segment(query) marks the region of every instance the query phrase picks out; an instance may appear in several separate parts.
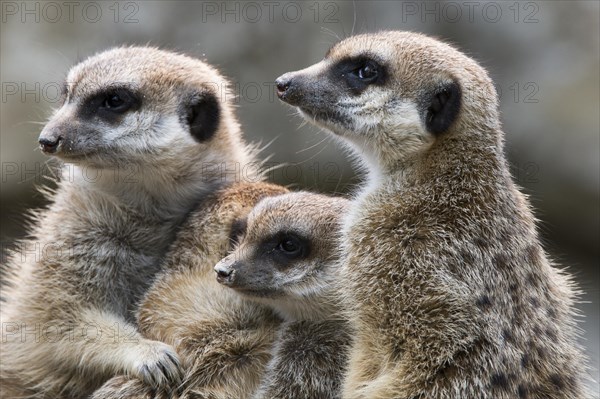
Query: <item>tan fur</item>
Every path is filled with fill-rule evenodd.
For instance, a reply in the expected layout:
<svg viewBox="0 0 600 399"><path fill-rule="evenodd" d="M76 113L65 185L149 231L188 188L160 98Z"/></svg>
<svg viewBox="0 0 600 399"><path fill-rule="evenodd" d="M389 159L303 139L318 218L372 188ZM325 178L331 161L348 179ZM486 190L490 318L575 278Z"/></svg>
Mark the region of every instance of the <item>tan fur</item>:
<svg viewBox="0 0 600 399"><path fill-rule="evenodd" d="M248 184L240 183L216 193L198 210L193 213L181 230L165 262L165 270L149 290L141 304L138 317L139 328L144 337L165 342L173 346L181 358L185 372L182 383L178 390L156 390L139 380L125 377L114 377L93 395L92 399L159 398L211 398L216 399L247 398L257 387L265 367L270 358L270 350L280 319L267 308L242 298L234 292L218 284L212 267L231 249L230 234L232 224L236 219L244 218L259 199L266 196L277 195L287 191L282 187L263 183Z"/></svg>
<svg viewBox="0 0 600 399"><path fill-rule="evenodd" d="M577 329L574 319L574 286L567 274L554 266L542 249L529 203L512 181L503 152L503 140L495 88L483 67L450 46L423 35L405 32L384 32L351 37L334 46L323 61L307 69L283 75L278 81L280 98L298 107L305 116L329 130L356 152L369 173L367 184L355 198L344 229L343 291L357 335L352 349L344 389L344 398L395 399L566 399L585 398L583 376L586 361L577 343ZM432 133L428 117L436 114L438 93L451 93L453 85L460 87L460 106L455 118L448 119L443 131ZM377 77L364 86L365 59L376 61ZM340 71L339 63L350 58L357 69Z"/></svg>
<svg viewBox="0 0 600 399"><path fill-rule="evenodd" d="M157 272L180 224L206 194L240 177L219 174L219 166L239 164L241 168L254 159L242 140L240 130L231 107L222 95L228 84L215 69L196 59L152 48L132 47L114 49L91 57L71 70L66 79L64 105L56 111L42 132L40 138L62 138L55 155L69 163L47 210L37 212L30 239L22 242L10 258L8 284L2 290L1 320L3 328L0 377L3 398L84 398L113 375L126 373L143 379L150 385L163 386L177 379L180 372L176 353L170 345L140 335L135 326L134 309ZM214 99L220 110L216 126L209 138L201 142L191 137L188 121L190 103L199 99ZM116 86L137 91L140 106L117 115L104 105ZM52 246L49 252L27 253L36 247Z"/></svg>

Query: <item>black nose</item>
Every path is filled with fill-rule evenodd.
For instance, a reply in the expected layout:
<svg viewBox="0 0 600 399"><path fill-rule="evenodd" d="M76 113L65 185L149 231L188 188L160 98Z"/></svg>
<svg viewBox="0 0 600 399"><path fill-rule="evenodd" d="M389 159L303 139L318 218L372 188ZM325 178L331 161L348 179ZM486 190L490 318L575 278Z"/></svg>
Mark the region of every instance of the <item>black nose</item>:
<svg viewBox="0 0 600 399"><path fill-rule="evenodd" d="M217 276L224 279L230 277L232 273L233 272L229 270L219 269L215 272L217 272Z"/></svg>
<svg viewBox="0 0 600 399"><path fill-rule="evenodd" d="M43 137L39 138L38 142L39 142L41 150L46 153L55 153L62 138L59 136L55 138L49 138Z"/></svg>
<svg viewBox="0 0 600 399"><path fill-rule="evenodd" d="M214 269L217 275L217 281L222 284L228 285L232 282L233 278L233 270L222 266L218 266Z"/></svg>
<svg viewBox="0 0 600 399"><path fill-rule="evenodd" d="M283 96L290 86L292 81L291 77L287 74L281 76L276 80L277 94L280 98Z"/></svg>

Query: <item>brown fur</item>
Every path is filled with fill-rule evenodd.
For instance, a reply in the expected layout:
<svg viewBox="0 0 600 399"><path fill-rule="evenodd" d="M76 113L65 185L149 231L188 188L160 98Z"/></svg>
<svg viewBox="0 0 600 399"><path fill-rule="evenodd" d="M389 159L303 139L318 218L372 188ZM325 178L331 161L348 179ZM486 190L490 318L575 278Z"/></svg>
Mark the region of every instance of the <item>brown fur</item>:
<svg viewBox="0 0 600 399"><path fill-rule="evenodd" d="M280 97L299 108L303 114L329 130L356 151L369 173L367 185L354 199L353 208L346 221L342 287L357 334L352 348L343 398L396 399L566 399L585 398L583 376L586 361L577 343L577 329L574 319L574 286L569 276L553 264L542 249L529 203L513 182L503 153L503 133L499 122L497 98L494 87L484 68L452 47L425 36L406 32L386 32L351 37L334 46L323 61L307 69L283 75L279 80ZM453 84L461 87L459 113L446 123L444 130L433 134L426 123L437 108L432 99L439 88ZM376 60L380 79L363 87L357 80L365 59ZM353 56L358 68L337 80L331 69ZM357 93L349 89L351 83L363 89Z"/></svg>
<svg viewBox="0 0 600 399"><path fill-rule="evenodd" d="M182 360L184 371L183 382L178 390L156 390L139 380L123 376L113 378L93 395L93 399L110 398L114 399L153 398L198 398L214 399L247 398L257 387L265 367L271 356L271 347L280 319L267 308L242 298L216 281L213 267L231 248L230 235L232 222L245 216L260 198L287 192L283 187L262 183L248 184L240 183L219 192L207 201L200 209L193 213L181 230L165 264L165 270L149 290L141 304L138 316L139 328L144 337L165 342L173 346Z"/></svg>
<svg viewBox="0 0 600 399"><path fill-rule="evenodd" d="M244 143L231 106L221 97L228 83L215 69L196 59L152 48L132 47L113 49L89 58L71 70L65 84L65 103L54 114L42 132L40 138L62 138L54 154L69 163L48 208L37 213L31 235L9 259L8 284L3 287L1 317L3 328L0 375L3 398L83 398L113 375L127 373L144 379L149 385L160 386L178 380L180 372L176 353L170 345L140 336L134 325L134 309L157 272L179 226L205 195L233 180L236 176L222 176L217 167L225 163L246 165L254 159ZM212 100L219 109L214 128L203 142L191 136L191 105L202 99ZM116 87L124 85L138 93L139 105L122 113L116 113L104 105ZM50 251L27 252L36 246Z"/></svg>

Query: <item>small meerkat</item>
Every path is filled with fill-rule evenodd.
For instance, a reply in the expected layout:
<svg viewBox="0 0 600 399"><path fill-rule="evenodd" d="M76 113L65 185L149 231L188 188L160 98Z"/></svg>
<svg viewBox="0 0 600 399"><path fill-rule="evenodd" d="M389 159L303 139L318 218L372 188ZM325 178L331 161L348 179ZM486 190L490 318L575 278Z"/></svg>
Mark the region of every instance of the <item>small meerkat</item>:
<svg viewBox="0 0 600 399"><path fill-rule="evenodd" d="M244 144L232 107L222 95L228 83L217 70L203 62L184 55L147 47L123 47L102 52L73 67L68 74L64 88L64 103L53 115L40 134L39 142L43 152L57 157L66 163L66 178L59 182L48 209L37 213L30 239L25 240L9 261L8 284L3 287L1 364L2 398L82 398L90 394L112 375L125 373L140 378L153 387L179 381L181 372L178 356L170 345L143 337L136 331L134 309L156 274L182 222L207 194L234 180L236 176L220 173L222 164L247 164L254 161L251 148Z"/></svg>
<svg viewBox="0 0 600 399"><path fill-rule="evenodd" d="M288 192L284 187L259 182L255 183L237 183L218 191L206 198L202 206L191 214L183 225L166 259L164 268L141 302L138 314L138 323L141 334L146 338L171 344L180 357L184 374L180 386L157 389L141 380L123 375L114 377L92 395L91 399L196 399L200 398L221 399L243 399L256 390L271 355L272 342L281 319L268 308L245 299L216 281L213 270L214 265L230 251L242 227L238 221L243 219L261 198Z"/></svg>
<svg viewBox="0 0 600 399"><path fill-rule="evenodd" d="M529 203L512 181L503 151L504 134L499 120L497 95L492 82L481 65L449 45L420 34L405 32L385 32L353 36L333 46L321 62L302 70L285 74L276 81L279 98L298 108L303 116L329 131L358 155L368 172L367 182L354 198L343 228L342 290L355 333L342 397L346 398L381 398L565 399L584 398L585 358L578 346L574 304L575 287L570 277L549 260L541 245Z"/></svg>
<svg viewBox="0 0 600 399"><path fill-rule="evenodd" d="M243 296L270 307L285 320L278 331L273 348L273 357L269 363L261 384L253 399L269 399L309 398L322 399L340 397L341 387L350 341L350 336L346 322L341 316L340 308L335 295L335 285L338 279L338 244L337 237L344 215L348 209L349 200L304 192L298 192L264 199L250 212L239 246L215 266L218 281L225 286L232 288Z"/></svg>

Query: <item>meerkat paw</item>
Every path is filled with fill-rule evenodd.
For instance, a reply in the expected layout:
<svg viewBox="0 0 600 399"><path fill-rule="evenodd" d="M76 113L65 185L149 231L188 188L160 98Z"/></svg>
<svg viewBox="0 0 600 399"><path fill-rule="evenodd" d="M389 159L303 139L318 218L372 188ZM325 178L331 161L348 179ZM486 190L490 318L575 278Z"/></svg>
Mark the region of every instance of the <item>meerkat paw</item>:
<svg viewBox="0 0 600 399"><path fill-rule="evenodd" d="M177 354L171 346L158 341L145 340L141 343L133 362L133 370L131 370L131 374L135 375L151 387L163 387L179 385L183 375L181 363Z"/></svg>

